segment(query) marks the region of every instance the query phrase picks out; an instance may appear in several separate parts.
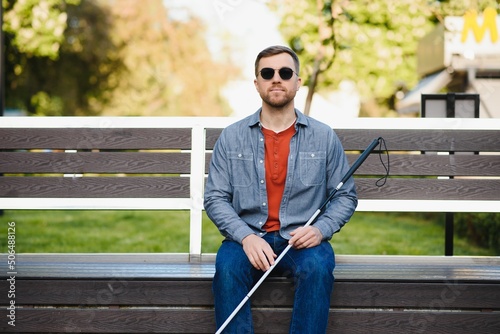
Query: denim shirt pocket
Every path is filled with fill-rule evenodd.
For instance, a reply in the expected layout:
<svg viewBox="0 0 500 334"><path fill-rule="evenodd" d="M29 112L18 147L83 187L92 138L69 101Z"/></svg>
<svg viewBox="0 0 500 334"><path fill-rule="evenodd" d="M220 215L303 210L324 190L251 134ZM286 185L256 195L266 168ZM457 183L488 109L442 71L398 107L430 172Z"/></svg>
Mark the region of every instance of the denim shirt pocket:
<svg viewBox="0 0 500 334"><path fill-rule="evenodd" d="M236 187L246 187L250 186L252 181L253 169L253 152L246 152L242 151L238 152L233 151L228 153L230 165L230 180L232 185Z"/></svg>
<svg viewBox="0 0 500 334"><path fill-rule="evenodd" d="M299 152L300 179L303 184L307 186L316 186L321 184L325 181L326 173L326 151L316 151L312 152Z"/></svg>

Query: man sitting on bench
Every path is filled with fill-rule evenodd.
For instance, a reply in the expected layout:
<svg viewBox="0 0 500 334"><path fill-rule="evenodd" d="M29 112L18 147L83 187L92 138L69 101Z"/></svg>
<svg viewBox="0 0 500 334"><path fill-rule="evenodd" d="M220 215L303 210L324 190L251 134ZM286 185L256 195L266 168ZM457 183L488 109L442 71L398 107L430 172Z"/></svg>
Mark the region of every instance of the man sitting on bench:
<svg viewBox="0 0 500 334"><path fill-rule="evenodd" d="M329 308L334 279L333 272L335 265L334 253L329 241L351 217L357 205L355 186L351 177L336 194L328 207L311 226L302 227L336 187L349 167L343 148L337 136L329 126L304 115L294 107L294 99L301 83L298 57L291 49L281 46L272 46L260 52L256 59L254 84L262 99L262 107L252 115L225 128L214 148L205 194L205 210L225 238L217 254L213 289L215 300L216 323L219 328L243 299L262 274L272 266L276 258L290 243L293 247L276 267L276 272L293 278L295 286L294 306L289 333L325 333L328 321ZM249 301L226 328L226 333L254 333Z"/></svg>

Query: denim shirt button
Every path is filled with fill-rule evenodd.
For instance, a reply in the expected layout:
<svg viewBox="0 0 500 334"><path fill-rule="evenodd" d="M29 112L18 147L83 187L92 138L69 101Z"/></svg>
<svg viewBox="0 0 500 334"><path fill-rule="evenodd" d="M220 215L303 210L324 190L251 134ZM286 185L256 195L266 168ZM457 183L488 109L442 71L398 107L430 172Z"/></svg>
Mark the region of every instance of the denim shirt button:
<svg viewBox="0 0 500 334"><path fill-rule="evenodd" d="M266 202L263 202L262 205L265 206L266 206Z"/></svg>
<svg viewBox="0 0 500 334"><path fill-rule="evenodd" d="M264 184L264 180L261 180L260 183L263 184Z"/></svg>
<svg viewBox="0 0 500 334"><path fill-rule="evenodd" d="M259 222L259 225L263 225L263 222Z"/></svg>

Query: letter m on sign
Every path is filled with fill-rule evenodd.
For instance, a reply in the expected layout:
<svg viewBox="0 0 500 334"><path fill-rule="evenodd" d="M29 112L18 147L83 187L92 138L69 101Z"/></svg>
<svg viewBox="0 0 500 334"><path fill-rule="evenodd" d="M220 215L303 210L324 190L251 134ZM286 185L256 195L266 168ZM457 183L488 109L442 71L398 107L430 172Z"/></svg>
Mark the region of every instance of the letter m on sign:
<svg viewBox="0 0 500 334"><path fill-rule="evenodd" d="M468 11L464 16L464 24L462 32L461 41L462 43L466 41L469 33L472 29L476 42L481 42L487 29L489 29L490 33L491 42L494 43L498 40L498 32L496 22L496 18L497 14L494 8L489 7L484 10L483 15L483 23L480 27L477 21L477 12L473 10Z"/></svg>

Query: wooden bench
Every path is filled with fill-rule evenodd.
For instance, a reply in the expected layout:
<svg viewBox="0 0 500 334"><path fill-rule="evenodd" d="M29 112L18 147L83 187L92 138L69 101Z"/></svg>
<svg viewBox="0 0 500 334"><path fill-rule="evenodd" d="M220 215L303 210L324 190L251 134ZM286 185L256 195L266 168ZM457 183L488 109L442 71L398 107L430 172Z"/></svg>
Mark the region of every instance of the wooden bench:
<svg viewBox="0 0 500 334"><path fill-rule="evenodd" d="M15 275L9 268L6 242L1 241L0 278L0 332L173 333L215 333L211 288L214 254L201 253L201 232L203 187L211 149L222 129L235 120L224 118L184 118L30 117L26 118L0 118L0 210L188 210L190 214L190 244L188 253L172 254L15 254ZM411 212L500 212L500 119L381 119L367 118L341 122L334 126L352 162L373 139L382 135L390 152L390 177L385 186L379 189L373 183L385 173L377 154L372 154L355 174L360 201L357 211ZM500 333L500 257L400 256L368 256L338 255L329 329L333 333ZM290 281L281 277L270 277L252 298L257 333L287 333L294 289ZM15 315L15 328L8 323L11 314ZM11 288L15 288L15 299L7 296ZM7 307L15 300L14 314Z"/></svg>

